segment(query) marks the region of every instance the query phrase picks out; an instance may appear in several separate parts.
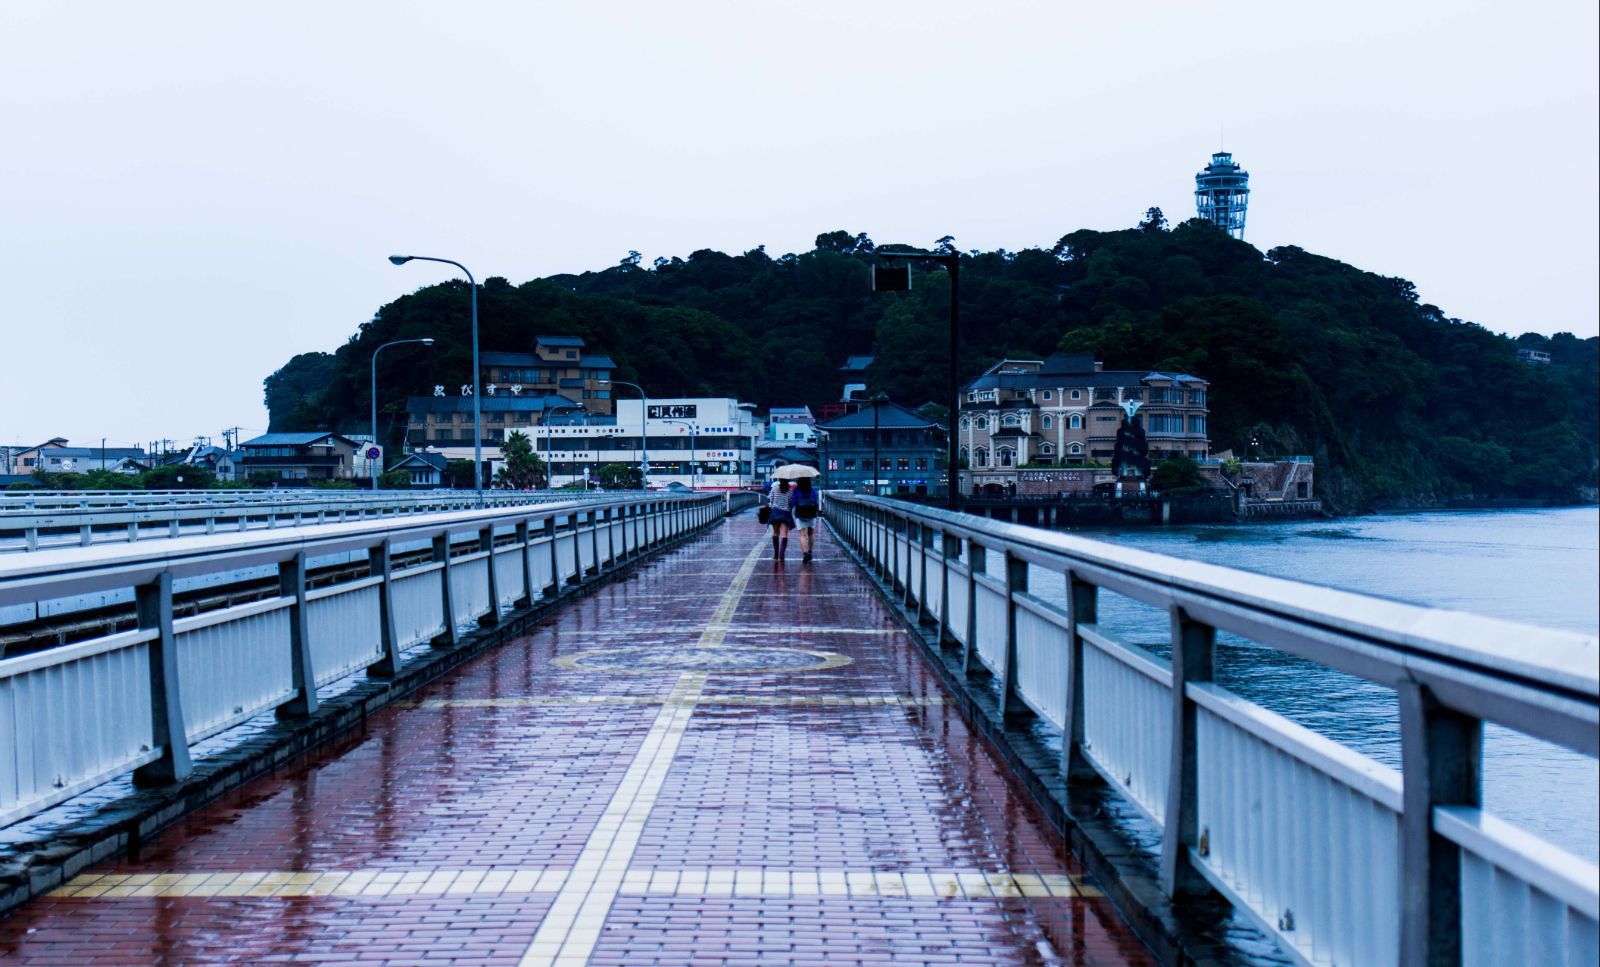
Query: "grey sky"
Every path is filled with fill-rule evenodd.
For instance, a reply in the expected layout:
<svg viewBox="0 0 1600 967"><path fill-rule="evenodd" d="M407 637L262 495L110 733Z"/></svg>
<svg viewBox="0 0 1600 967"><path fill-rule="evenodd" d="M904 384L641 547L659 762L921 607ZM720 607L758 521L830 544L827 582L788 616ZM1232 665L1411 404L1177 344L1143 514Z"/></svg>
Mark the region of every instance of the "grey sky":
<svg viewBox="0 0 1600 967"><path fill-rule="evenodd" d="M1192 182L1226 126L1227 146L1253 175L1248 240L1262 248L1288 243L1416 282L1424 299L1497 331L1597 333L1600 26L1595 2L1263 3L771 3L445 4L389 3L7 3L0 7L0 309L6 363L0 371L0 442L33 442L50 435L134 442L265 427L260 380L296 352L333 349L386 300L446 276L436 265L389 266L390 251L443 255L510 280L611 265L636 248L648 259L700 249L802 251L819 232L841 228L908 243L954 234L962 249L1048 245L1070 229L1129 227L1150 204L1177 220L1193 215Z"/></svg>

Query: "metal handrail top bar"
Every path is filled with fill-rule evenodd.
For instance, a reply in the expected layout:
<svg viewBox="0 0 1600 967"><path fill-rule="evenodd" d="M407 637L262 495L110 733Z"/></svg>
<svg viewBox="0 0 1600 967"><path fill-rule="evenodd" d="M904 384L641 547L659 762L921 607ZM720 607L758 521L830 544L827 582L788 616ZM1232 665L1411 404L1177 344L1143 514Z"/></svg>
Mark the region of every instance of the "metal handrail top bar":
<svg viewBox="0 0 1600 967"><path fill-rule="evenodd" d="M0 558L0 607L142 584L163 571L170 571L175 578L286 561L303 551L308 557L368 548L383 541L422 540L468 528L529 522L636 504L719 501L722 496L654 494L484 508L428 514L374 518L232 534L198 535L149 542L105 544L63 549L52 549Z"/></svg>
<svg viewBox="0 0 1600 967"><path fill-rule="evenodd" d="M1095 585L1163 609L1176 605L1216 627L1391 687L1409 679L1443 679L1470 692L1489 694L1563 716L1567 729L1530 721L1527 716L1473 707L1474 713L1556 741L1592 756L1600 752L1600 639L1577 633L1422 606L1123 547L1114 544L886 498L829 493L829 499L876 508L896 517L927 523L948 534L1059 572L1070 569Z"/></svg>

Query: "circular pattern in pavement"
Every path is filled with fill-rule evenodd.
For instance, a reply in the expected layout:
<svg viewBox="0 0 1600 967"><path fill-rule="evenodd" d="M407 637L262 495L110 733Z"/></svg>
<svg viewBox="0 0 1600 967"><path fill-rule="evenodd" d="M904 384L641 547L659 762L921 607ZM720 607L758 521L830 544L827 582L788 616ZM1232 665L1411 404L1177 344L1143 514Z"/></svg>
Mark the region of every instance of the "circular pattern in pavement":
<svg viewBox="0 0 1600 967"><path fill-rule="evenodd" d="M835 653L785 648L753 646L728 646L712 647L657 645L592 650L552 660L556 666L573 670L604 672L645 673L693 672L726 674L783 673L824 670L850 664L851 658Z"/></svg>

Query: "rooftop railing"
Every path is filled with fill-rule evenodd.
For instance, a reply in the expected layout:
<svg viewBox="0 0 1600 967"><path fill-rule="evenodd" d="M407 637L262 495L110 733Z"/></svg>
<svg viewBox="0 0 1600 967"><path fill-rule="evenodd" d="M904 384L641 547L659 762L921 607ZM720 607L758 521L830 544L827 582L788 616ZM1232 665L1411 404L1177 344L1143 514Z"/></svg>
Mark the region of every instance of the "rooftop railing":
<svg viewBox="0 0 1600 967"><path fill-rule="evenodd" d="M172 782L190 772L190 746L271 710L283 717L309 716L334 683L364 670L374 677L393 677L409 649L454 646L465 628L496 625L508 607L558 597L590 575L603 574L754 501L754 495L637 495L303 526L292 530L179 538L171 541L39 551L0 558L0 608L58 598L132 589L137 606L137 628L0 661L0 825L18 820L130 771L136 784ZM174 619L173 581L263 567L277 567L279 592L275 597ZM367 571L326 587L307 589L306 573L318 560L347 559L352 552L367 556ZM428 550L422 562L397 568L395 553Z"/></svg>
<svg viewBox="0 0 1600 967"><path fill-rule="evenodd" d="M827 519L922 620L958 651L974 688L989 675L1001 717L1035 717L1060 736L1060 774L1068 784L1103 780L1160 831L1160 884L1169 895L1217 891L1299 962L1316 964L1595 963L1600 945L1600 868L1485 811L1481 791L1483 728L1492 722L1595 758L1600 749L1600 647L1593 637L1379 599L889 500L829 492ZM1223 631L1393 690L1399 708L1401 769L1396 770L1243 697L1215 682L1214 643ZM1098 620L1102 594L1121 595L1168 613L1170 659L1135 645Z"/></svg>

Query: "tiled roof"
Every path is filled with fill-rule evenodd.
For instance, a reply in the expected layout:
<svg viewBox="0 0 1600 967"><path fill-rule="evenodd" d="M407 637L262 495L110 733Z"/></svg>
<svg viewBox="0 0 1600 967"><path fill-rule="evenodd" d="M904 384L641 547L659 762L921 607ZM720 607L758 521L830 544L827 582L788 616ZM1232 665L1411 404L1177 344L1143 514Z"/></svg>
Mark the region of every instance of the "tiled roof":
<svg viewBox="0 0 1600 967"><path fill-rule="evenodd" d="M614 369L617 367L611 357L604 355L584 355L580 357L579 364L580 368Z"/></svg>
<svg viewBox="0 0 1600 967"><path fill-rule="evenodd" d="M822 430L874 429L874 408L878 411L877 428L883 429L928 428L940 426L936 421L929 420L904 407L892 402L868 405L855 412L819 425Z"/></svg>
<svg viewBox="0 0 1600 967"><path fill-rule="evenodd" d="M568 347L581 347L585 345L585 341L578 337L540 335L535 337L538 345Z"/></svg>
<svg viewBox="0 0 1600 967"><path fill-rule="evenodd" d="M339 434L327 432L304 432L300 433L268 433L240 443L240 447L299 445L309 445L325 439L334 439L353 444L351 440Z"/></svg>

